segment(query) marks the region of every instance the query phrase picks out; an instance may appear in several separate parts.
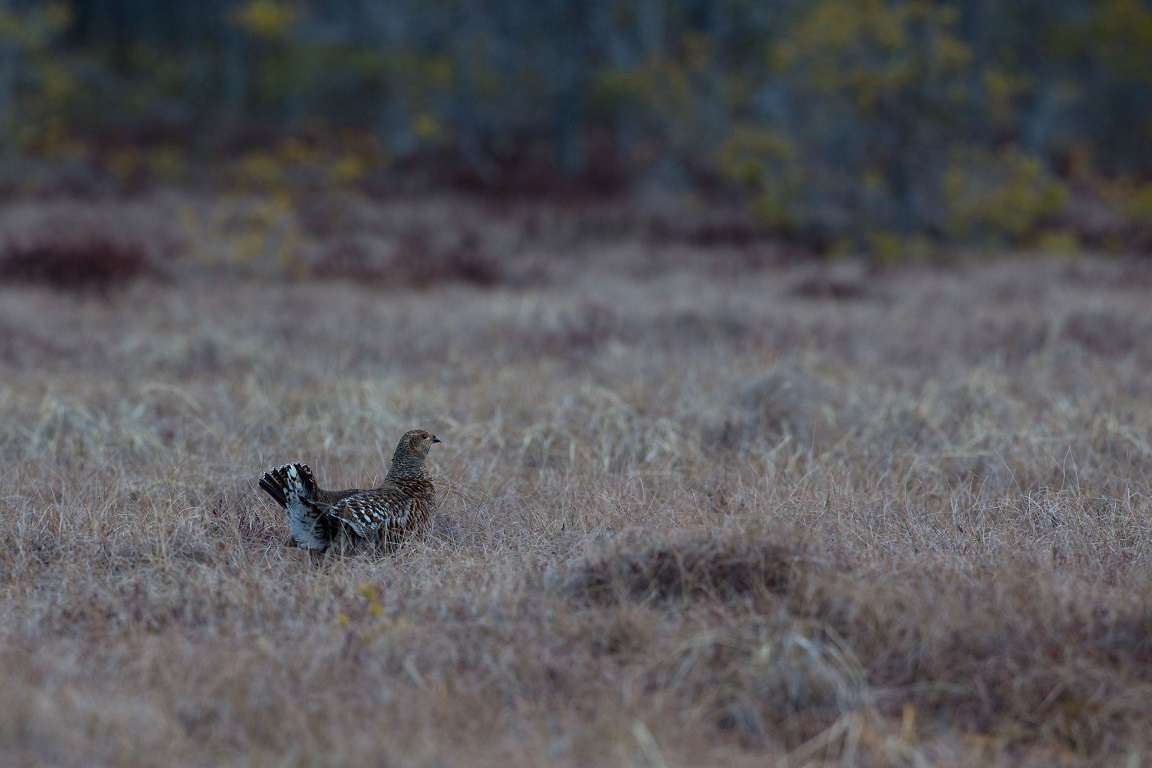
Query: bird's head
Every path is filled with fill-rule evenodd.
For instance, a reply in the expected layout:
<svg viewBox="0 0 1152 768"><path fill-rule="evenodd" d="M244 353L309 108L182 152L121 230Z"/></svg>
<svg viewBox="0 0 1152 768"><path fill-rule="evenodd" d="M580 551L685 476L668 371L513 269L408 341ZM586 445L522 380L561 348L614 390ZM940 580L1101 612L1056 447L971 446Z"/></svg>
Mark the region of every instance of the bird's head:
<svg viewBox="0 0 1152 768"><path fill-rule="evenodd" d="M424 429L414 429L406 433L402 438L398 448L423 457L428 455L429 450L432 444L441 442L439 438Z"/></svg>

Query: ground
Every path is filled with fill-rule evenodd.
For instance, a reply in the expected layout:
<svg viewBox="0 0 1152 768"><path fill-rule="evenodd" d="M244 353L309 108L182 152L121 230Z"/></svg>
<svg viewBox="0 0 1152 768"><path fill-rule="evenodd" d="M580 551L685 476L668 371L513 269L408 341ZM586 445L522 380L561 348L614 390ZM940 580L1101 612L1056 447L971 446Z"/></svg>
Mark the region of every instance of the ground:
<svg viewBox="0 0 1152 768"><path fill-rule="evenodd" d="M152 201L8 207L9 249L79 217L121 250L127 230L149 259L139 279L57 280L26 273L0 287L0 527L5 545L0 552L0 761L6 765L385 765L390 766L1137 765L1152 757L1152 377L1152 261L1120 257L980 254L931 265L814 264L768 244L637 228L602 211L581 215L460 203L332 202L291 210L256 200L264 239L245 259L223 218L240 203L193 204L162 196ZM328 488L380 481L397 438L416 426L441 436L430 457L443 500L435 532L392 556L313 563L287 541L283 514L255 485L262 471L290 460L308 461ZM281 222L298 251L275 250Z"/></svg>

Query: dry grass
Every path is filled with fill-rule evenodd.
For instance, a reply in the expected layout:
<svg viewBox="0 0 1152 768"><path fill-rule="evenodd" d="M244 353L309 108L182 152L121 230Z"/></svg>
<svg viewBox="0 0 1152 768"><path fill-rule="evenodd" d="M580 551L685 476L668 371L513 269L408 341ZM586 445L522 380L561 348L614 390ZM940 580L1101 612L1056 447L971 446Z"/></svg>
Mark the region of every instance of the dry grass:
<svg viewBox="0 0 1152 768"><path fill-rule="evenodd" d="M470 285L450 275L415 292L386 282L238 280L228 267L172 264L172 282L133 282L105 298L38 287L0 288L0 455L4 455L0 591L0 763L15 765L821 765L1137 765L1152 755L1152 471L1152 316L1147 299L1152 265L1118 261L1015 261L958 268L827 272L673 242L657 254L642 240L562 237L513 250L499 275L538 274L540 279ZM262 469L294 458L308 461L330 487L378 480L397 436L415 424L435 430L444 516L435 535L383 560L344 559L316 569L299 550L284 548L285 524L254 484ZM483 230L481 252L494 258L501 233Z"/></svg>

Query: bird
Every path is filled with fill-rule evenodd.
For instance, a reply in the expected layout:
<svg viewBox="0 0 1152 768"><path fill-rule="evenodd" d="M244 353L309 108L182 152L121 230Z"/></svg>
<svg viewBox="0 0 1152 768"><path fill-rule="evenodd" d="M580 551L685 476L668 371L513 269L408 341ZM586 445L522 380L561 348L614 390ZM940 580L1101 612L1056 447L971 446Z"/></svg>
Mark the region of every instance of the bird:
<svg viewBox="0 0 1152 768"><path fill-rule="evenodd" d="M309 465L298 462L289 463L263 473L258 486L284 509L293 542L316 556L335 553L344 554L372 548L385 551L394 550L407 536L423 531L428 525L436 505L435 489L425 463L431 445L442 441L426 429L414 429L405 433L397 445L388 471L381 485L370 489L325 490L319 487Z"/></svg>

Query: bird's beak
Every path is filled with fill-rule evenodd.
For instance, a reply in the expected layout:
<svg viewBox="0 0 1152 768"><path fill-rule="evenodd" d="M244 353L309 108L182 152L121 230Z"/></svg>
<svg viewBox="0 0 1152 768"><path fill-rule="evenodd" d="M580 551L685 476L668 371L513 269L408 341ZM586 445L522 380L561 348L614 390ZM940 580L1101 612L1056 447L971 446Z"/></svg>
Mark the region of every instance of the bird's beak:
<svg viewBox="0 0 1152 768"><path fill-rule="evenodd" d="M438 438L439 437L433 436L431 440L432 443L438 443L443 442Z"/></svg>

